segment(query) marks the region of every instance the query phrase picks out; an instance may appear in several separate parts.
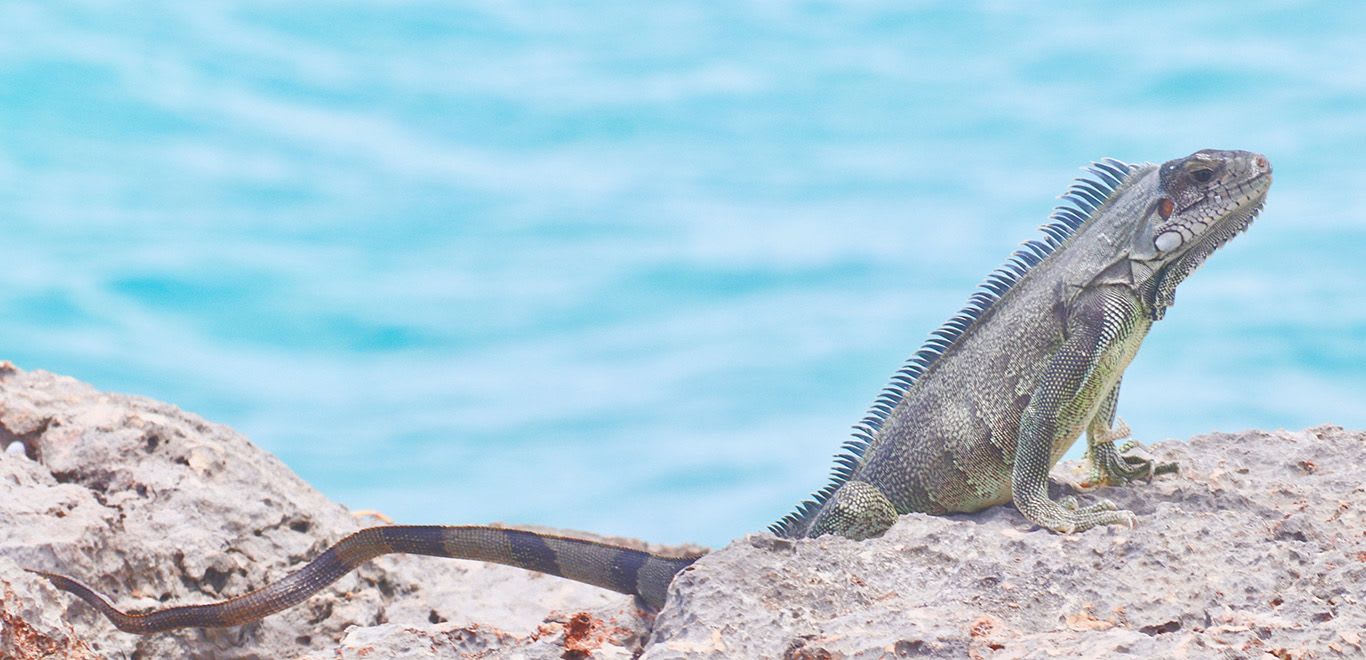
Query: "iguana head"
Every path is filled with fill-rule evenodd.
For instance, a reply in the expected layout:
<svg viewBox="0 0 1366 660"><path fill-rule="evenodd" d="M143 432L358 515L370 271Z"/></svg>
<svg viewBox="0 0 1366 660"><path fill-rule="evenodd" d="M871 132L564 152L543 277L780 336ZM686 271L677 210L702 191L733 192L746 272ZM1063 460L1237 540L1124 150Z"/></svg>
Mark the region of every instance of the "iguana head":
<svg viewBox="0 0 1366 660"><path fill-rule="evenodd" d="M1143 264L1150 275L1147 283L1154 318L1158 318L1173 301L1175 287L1214 251L1248 226L1260 210L1272 180L1270 163L1263 155L1251 152L1207 149L1163 164L1158 171L1157 194L1131 248L1130 259Z"/></svg>

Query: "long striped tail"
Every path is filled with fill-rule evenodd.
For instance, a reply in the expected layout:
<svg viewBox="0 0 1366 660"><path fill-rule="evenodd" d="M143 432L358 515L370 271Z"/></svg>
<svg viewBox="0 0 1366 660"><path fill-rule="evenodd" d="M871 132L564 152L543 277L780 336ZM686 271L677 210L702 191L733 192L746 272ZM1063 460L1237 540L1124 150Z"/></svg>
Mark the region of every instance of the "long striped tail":
<svg viewBox="0 0 1366 660"><path fill-rule="evenodd" d="M96 592L70 577L41 571L30 571L45 577L56 587L74 594L106 616L121 631L146 634L187 627L224 627L253 622L302 602L367 561L381 555L399 553L487 561L558 576L638 597L653 611L661 608L673 576L697 560L702 553L663 555L596 541L509 528L478 526L383 526L363 529L344 538L297 571L250 593L209 604L168 607L134 615L117 609Z"/></svg>

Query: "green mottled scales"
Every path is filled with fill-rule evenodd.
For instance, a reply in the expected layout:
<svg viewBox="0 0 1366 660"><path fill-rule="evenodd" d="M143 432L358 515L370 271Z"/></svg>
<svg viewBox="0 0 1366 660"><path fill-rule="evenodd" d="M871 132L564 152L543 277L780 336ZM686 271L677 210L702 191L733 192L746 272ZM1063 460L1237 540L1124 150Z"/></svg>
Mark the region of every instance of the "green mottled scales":
<svg viewBox="0 0 1366 660"><path fill-rule="evenodd" d="M1175 287L1221 245L1247 227L1260 209L1272 178L1266 158L1250 152L1205 150L1161 165L1130 165L1107 158L1090 166L1091 177L1078 180L1043 229L1044 239L1029 241L898 371L837 458L832 483L771 528L782 537L809 537L832 533L859 540L881 534L903 513L971 512L1011 501L1029 521L1063 533L1108 524L1133 524L1134 516L1104 500L1089 506L1053 501L1047 496L1048 471L1085 432L1089 458L1101 483L1116 484L1175 468L1121 452L1113 443L1128 436L1128 428L1114 420L1122 375L1152 325L1173 302ZM387 526L362 530L344 539L294 573L255 592L209 605L169 607L142 614L122 613L89 588L65 576L43 572L55 584L92 604L125 631L147 633L180 627L240 625L296 604L372 557L392 552L481 559L574 579L638 596L648 608L662 607L671 578L698 558L699 553L667 555L592 540L492 527Z"/></svg>
<svg viewBox="0 0 1366 660"><path fill-rule="evenodd" d="M1104 483L1117 483L1170 468L1133 456L1120 456L1113 443L1128 431L1111 429L1122 375L1151 326L1172 302L1173 288L1214 250L1252 222L1270 183L1270 165L1262 155L1207 150L1158 166L1132 166L1108 159L1090 167L1096 178L1079 180L1065 197L1071 204L1056 211L1045 242L1031 241L985 283L982 291L902 369L859 427L845 454L838 458L833 483L772 530L793 537L835 534L861 539L881 534L902 513L970 512L1011 501L1030 521L1062 533L1104 524L1133 524L1133 515L1105 501L1084 508L1047 498L1048 471L1085 431L1088 435L1088 456Z"/></svg>

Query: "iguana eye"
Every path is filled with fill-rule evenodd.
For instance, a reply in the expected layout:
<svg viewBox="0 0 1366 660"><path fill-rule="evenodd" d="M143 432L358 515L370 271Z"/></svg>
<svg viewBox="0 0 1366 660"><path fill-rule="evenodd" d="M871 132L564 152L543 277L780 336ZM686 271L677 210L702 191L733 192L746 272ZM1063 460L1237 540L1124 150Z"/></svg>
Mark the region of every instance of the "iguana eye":
<svg viewBox="0 0 1366 660"><path fill-rule="evenodd" d="M1211 169L1203 168L1191 170L1190 175L1197 183L1208 183L1213 177L1213 172Z"/></svg>

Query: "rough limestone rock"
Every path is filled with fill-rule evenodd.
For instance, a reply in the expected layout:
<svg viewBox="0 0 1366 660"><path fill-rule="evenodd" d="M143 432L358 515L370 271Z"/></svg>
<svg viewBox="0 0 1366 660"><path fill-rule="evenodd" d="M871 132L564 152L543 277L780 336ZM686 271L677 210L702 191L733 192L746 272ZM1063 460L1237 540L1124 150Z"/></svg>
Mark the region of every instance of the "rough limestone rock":
<svg viewBox="0 0 1366 660"><path fill-rule="evenodd" d="M1187 443L1164 442L1152 449L1162 460L1178 462L1181 474L1077 497L1105 497L1140 515L1137 528L1105 527L1066 537L1035 528L1011 507L999 507L969 516L906 515L882 538L860 543L830 536L796 543L755 534L701 560L674 581L670 602L655 623L647 657L748 657L849 658L914 657L1049 658L1366 657L1366 434L1325 425L1300 432L1252 432L1200 436ZM1080 466L1071 463L1053 474L1063 482L1084 482Z"/></svg>
<svg viewBox="0 0 1366 660"><path fill-rule="evenodd" d="M325 499L272 457L231 431L159 402L99 392L72 379L0 365L0 605L0 658L174 657L359 658L401 657L654 658L1065 657L1361 657L1366 614L1366 434L1325 426L1297 432L1218 434L1154 446L1154 454L1181 464L1181 473L1102 494L1141 516L1137 529L1105 528L1065 537L1034 529L1010 506L970 516L906 516L884 537L859 544L835 537L793 542L756 533L702 559L675 580L669 603L653 622L627 598L564 580L479 563L416 557L383 557L293 609L248 626L137 636L120 633L83 603L19 568L24 566L68 572L109 594L126 610L209 601L246 592L283 575L360 525L344 508ZM1061 483L1080 483L1086 476L1075 466L1054 473Z"/></svg>
<svg viewBox="0 0 1366 660"><path fill-rule="evenodd" d="M649 628L628 597L556 578L483 563L420 557L385 557L372 562L300 606L248 626L135 636L117 631L94 610L20 567L66 572L108 595L125 611L210 601L245 593L283 575L362 525L339 504L329 501L273 457L229 429L154 400L102 393L75 380L39 371L22 372L7 363L0 366L0 500L0 658L129 657L269 658L460 657L470 654L558 657L568 649L592 650L595 657L629 657L640 649Z"/></svg>

